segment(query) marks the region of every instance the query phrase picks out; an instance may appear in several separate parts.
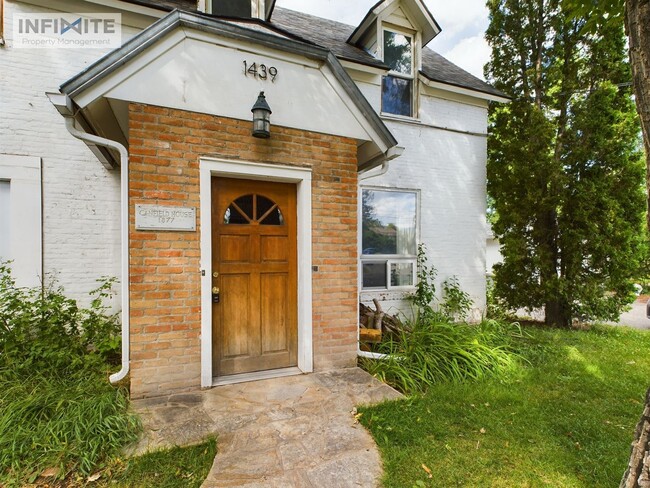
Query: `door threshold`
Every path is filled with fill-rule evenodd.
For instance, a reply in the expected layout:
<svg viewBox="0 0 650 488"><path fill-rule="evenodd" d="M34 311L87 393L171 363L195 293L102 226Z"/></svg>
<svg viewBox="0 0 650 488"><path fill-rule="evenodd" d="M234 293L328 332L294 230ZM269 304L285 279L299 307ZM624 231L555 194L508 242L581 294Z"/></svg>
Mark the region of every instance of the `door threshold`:
<svg viewBox="0 0 650 488"><path fill-rule="evenodd" d="M213 378L212 386L220 386L239 383L275 378L281 377L299 375L304 373L297 367L286 368L261 371L216 377Z"/></svg>

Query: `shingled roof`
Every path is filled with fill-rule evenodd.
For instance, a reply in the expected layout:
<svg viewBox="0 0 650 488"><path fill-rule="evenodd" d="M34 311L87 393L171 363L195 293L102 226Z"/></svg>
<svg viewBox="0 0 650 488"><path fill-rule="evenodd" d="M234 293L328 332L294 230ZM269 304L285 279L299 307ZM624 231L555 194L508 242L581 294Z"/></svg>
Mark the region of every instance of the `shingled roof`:
<svg viewBox="0 0 650 488"><path fill-rule="evenodd" d="M389 69L384 63L362 49L352 45L346 42L356 27L342 23L295 11L275 6L269 24L298 38L329 50L340 59L358 63L383 69ZM429 80L505 98L507 95L459 67L431 49L424 47L422 54L422 65L421 74ZM164 10L170 10L177 8L182 10L196 12L196 0L124 0L130 3L144 5Z"/></svg>
<svg viewBox="0 0 650 488"><path fill-rule="evenodd" d="M384 63L358 47L348 44L347 40L356 27L342 23L282 8L276 7L274 11L271 23L306 40L326 48L341 59L360 63L385 69L389 69ZM422 75L433 81L481 92L501 97L507 97L502 92L457 66L434 51L425 47L422 53Z"/></svg>

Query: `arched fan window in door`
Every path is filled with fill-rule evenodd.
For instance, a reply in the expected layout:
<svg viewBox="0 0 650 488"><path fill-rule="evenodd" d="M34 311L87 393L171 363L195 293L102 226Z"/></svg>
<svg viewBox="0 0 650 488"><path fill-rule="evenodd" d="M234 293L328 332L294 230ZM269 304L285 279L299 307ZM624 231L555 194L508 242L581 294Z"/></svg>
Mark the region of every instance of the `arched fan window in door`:
<svg viewBox="0 0 650 488"><path fill-rule="evenodd" d="M225 224L243 224L243 225L256 223L260 225L284 225L284 219L281 211L277 204L265 196L257 194L247 194L239 197L232 202L225 211L223 222Z"/></svg>

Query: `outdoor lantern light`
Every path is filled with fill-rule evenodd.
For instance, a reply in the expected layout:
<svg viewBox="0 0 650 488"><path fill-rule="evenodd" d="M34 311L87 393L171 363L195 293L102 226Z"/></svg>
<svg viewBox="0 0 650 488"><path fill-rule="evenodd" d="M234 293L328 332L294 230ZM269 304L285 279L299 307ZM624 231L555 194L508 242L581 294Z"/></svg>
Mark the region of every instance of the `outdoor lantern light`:
<svg viewBox="0 0 650 488"><path fill-rule="evenodd" d="M253 114L253 129L252 136L260 138L270 138L270 120L271 110L267 102L263 90L259 95L254 105L251 110Z"/></svg>

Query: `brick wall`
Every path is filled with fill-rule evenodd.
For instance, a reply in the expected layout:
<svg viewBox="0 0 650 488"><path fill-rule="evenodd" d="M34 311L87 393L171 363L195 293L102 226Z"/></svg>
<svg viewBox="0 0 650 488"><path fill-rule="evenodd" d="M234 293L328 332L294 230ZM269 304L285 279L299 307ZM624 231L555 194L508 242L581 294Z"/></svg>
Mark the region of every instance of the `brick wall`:
<svg viewBox="0 0 650 488"><path fill-rule="evenodd" d="M319 272L313 274L313 323L314 367L318 370L354 365L356 357L357 319L357 198L356 143L351 139L273 126L271 138L267 140L252 138L250 122L132 103L129 108L130 162L129 175L130 187L131 377L131 388L133 397L151 396L197 388L200 384L200 232L136 232L134 226L134 205L140 203L187 206L199 207L199 158L205 156L312 168L312 220L313 264L319 266Z"/></svg>

